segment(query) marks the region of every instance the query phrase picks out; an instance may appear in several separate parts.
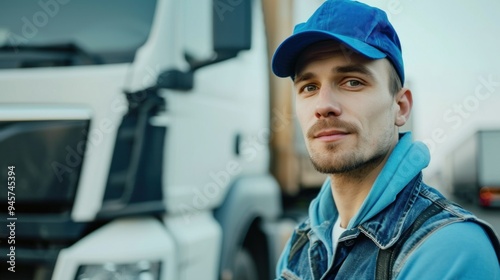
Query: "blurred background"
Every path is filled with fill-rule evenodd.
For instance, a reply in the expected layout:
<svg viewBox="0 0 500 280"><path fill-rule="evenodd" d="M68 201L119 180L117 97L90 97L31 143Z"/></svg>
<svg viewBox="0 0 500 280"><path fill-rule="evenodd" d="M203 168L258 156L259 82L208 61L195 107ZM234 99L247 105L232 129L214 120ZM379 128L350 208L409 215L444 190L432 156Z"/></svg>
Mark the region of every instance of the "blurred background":
<svg viewBox="0 0 500 280"><path fill-rule="evenodd" d="M270 60L277 46L290 35L294 25L306 20L324 1L316 0L160 0L136 1L27 0L0 3L0 182L5 186L0 193L0 222L9 225L0 227L0 279L273 279L275 263L294 226L306 216L309 203L316 195L326 177L312 168L295 116L291 80L276 78L270 71ZM401 131L412 130L414 140L425 142L431 151L431 163L424 171L424 180L489 223L500 233L500 116L496 113L500 104L500 58L499 54L500 2L495 0L461 1L366 0L361 2L384 9L397 31L402 45L407 87L412 90L414 102L411 118Z"/></svg>

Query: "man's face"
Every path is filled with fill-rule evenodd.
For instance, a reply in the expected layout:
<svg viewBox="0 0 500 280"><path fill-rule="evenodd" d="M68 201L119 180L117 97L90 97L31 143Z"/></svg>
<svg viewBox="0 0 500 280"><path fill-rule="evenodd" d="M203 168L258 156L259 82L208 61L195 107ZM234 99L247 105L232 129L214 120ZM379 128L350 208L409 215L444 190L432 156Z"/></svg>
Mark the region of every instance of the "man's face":
<svg viewBox="0 0 500 280"><path fill-rule="evenodd" d="M312 161L318 171L329 174L349 172L383 160L391 152L397 141L397 128L395 124L399 107L394 96L389 91L389 63L386 59L370 60L353 52L346 52L337 43L328 41L316 44L306 50L298 59L294 81L296 102L296 111L306 142L307 147Z"/></svg>

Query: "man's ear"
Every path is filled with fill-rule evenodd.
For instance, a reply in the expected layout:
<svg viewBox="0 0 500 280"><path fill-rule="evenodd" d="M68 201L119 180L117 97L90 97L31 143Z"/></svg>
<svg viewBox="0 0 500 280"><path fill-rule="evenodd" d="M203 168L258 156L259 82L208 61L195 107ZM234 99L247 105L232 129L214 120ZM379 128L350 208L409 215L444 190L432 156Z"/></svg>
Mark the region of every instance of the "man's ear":
<svg viewBox="0 0 500 280"><path fill-rule="evenodd" d="M409 119L413 103L411 91L407 88L403 88L395 95L395 100L398 110L396 113L395 124L396 126L400 127L404 125L407 121Z"/></svg>

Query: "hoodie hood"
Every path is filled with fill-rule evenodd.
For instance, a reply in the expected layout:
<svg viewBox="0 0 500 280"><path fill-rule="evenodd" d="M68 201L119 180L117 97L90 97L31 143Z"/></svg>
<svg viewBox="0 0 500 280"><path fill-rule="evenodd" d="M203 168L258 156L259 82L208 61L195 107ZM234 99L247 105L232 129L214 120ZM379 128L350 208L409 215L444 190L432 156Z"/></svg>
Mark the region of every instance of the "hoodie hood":
<svg viewBox="0 0 500 280"><path fill-rule="evenodd" d="M385 165L376 179L367 197L355 216L350 220L347 229L351 229L368 220L384 209L395 200L399 192L424 168L429 164L430 156L428 148L421 142L413 142L411 132L401 133L398 142L388 159ZM330 182L330 178L327 178L318 195L311 203L309 210L309 216L312 230L316 231L319 236L328 236L332 226L338 216L338 212L332 196Z"/></svg>

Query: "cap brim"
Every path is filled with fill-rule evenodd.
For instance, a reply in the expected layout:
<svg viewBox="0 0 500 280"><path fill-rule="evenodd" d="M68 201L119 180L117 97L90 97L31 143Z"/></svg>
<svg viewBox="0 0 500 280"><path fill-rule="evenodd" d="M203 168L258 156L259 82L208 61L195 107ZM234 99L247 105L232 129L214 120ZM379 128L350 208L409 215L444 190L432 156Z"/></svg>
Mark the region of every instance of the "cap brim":
<svg viewBox="0 0 500 280"><path fill-rule="evenodd" d="M360 54L372 59L378 59L385 58L387 55L376 48L362 41L345 36L322 31L305 31L293 35L286 39L277 49L272 59L272 69L275 75L279 77L292 77L295 73L295 64L299 54L306 48L314 43L326 40L334 40L344 44L351 49Z"/></svg>

